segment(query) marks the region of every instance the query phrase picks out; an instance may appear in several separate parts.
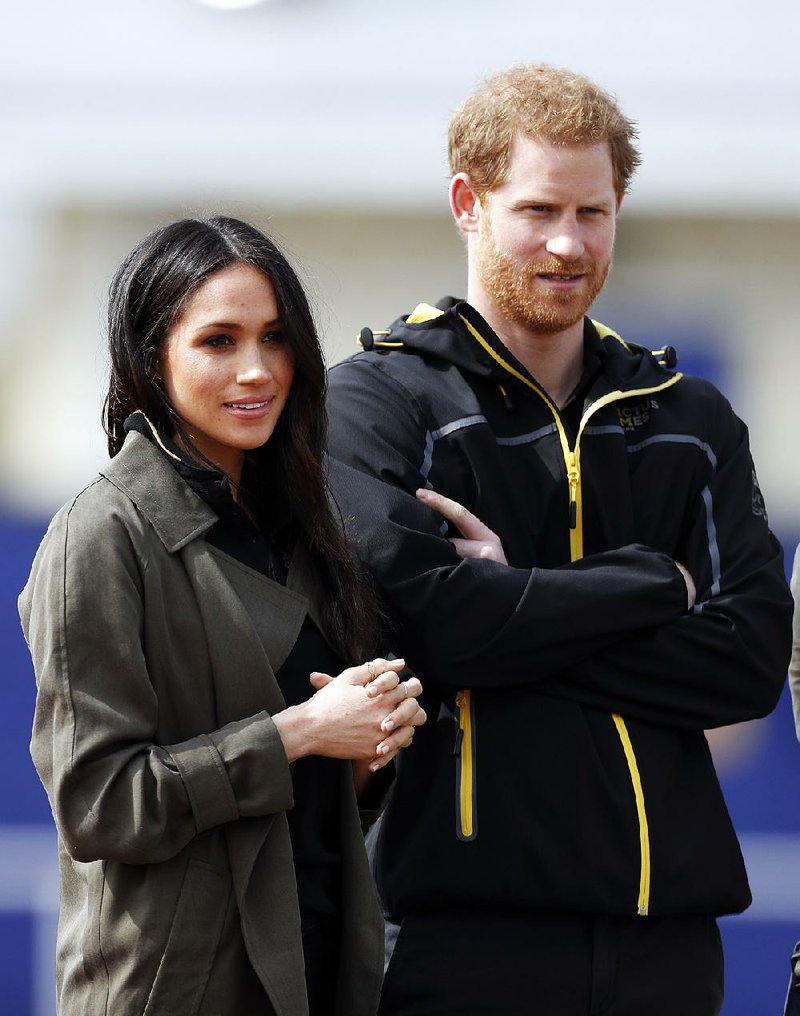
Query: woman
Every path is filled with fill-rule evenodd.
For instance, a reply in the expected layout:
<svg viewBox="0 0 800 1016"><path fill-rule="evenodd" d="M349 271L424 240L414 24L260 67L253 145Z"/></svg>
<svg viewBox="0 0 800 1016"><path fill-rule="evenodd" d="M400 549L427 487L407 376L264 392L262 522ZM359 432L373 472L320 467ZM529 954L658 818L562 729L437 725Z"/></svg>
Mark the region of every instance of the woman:
<svg viewBox="0 0 800 1016"><path fill-rule="evenodd" d="M267 1014L369 1016L377 1006L383 946L381 917L363 849L354 789L390 760L426 717L416 702L418 680L398 681L403 661L376 660L343 670L343 660L363 659L374 636L372 602L355 575L341 532L329 510L322 464L325 434L323 361L308 305L295 273L269 239L238 219L178 222L151 233L125 260L112 282L109 305L111 378L105 411L111 461L94 481L55 517L38 552L19 606L39 685L31 750L58 825L62 892L58 944L59 1013L66 1014Z"/></svg>

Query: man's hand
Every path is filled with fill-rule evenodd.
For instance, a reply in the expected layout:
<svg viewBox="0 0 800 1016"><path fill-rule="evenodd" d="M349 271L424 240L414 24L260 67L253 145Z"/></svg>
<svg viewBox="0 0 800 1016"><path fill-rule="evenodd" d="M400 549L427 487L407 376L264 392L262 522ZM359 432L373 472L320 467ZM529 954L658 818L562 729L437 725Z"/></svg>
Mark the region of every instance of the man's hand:
<svg viewBox="0 0 800 1016"><path fill-rule="evenodd" d="M458 529L463 538L450 538L451 542L461 557L487 559L503 564L508 564L500 538L487 526L461 504L430 489L420 489L415 492L418 499L439 513Z"/></svg>
<svg viewBox="0 0 800 1016"><path fill-rule="evenodd" d="M418 499L439 513L455 526L462 534L463 538L451 538L451 542L461 557L489 559L504 564L508 564L500 538L491 529L461 504L430 489L420 489L415 492ZM686 567L678 562L674 562L684 578L687 589L687 609L691 611L696 601L696 587L692 577Z"/></svg>
<svg viewBox="0 0 800 1016"><path fill-rule="evenodd" d="M695 604L696 600L696 587L692 577L685 566L675 561L676 566L683 576L686 583L688 603L687 609L691 610Z"/></svg>

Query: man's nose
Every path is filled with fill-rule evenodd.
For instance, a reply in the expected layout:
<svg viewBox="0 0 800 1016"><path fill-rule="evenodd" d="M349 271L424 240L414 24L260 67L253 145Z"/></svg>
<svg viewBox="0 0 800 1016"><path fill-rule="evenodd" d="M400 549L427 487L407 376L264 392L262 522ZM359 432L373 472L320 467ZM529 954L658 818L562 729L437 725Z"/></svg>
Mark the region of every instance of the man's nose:
<svg viewBox="0 0 800 1016"><path fill-rule="evenodd" d="M559 220L546 244L546 248L549 253L566 261L572 261L580 259L584 253L584 244L582 239L578 222L573 218L564 218Z"/></svg>

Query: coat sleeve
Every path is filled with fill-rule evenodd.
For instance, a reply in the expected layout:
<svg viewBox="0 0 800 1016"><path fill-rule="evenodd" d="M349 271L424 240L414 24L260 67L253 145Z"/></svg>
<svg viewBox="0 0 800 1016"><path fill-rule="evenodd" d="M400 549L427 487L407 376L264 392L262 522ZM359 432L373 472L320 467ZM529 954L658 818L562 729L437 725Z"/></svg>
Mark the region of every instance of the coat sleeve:
<svg viewBox="0 0 800 1016"><path fill-rule="evenodd" d="M508 567L488 560L461 559L441 532L441 517L415 499L415 491L426 483L422 468L429 440L423 413L411 394L373 363L351 360L332 369L329 380L331 484L357 552L373 578L394 624L396 647L429 685L496 688L536 683L613 644L639 628L675 620L686 608L686 589L682 576L669 556L642 546L627 546L553 569Z"/></svg>
<svg viewBox="0 0 800 1016"><path fill-rule="evenodd" d="M31 749L33 760L48 794L60 836L70 856L77 861L104 859L147 864L171 858L203 831L245 816L268 815L293 806L290 769L278 732L265 712L171 745L156 743L159 702L149 675L143 645L145 619L143 577L148 562L135 549L127 523L112 513L82 512L80 498L55 518L36 556L29 581L20 598L20 615L36 673L37 695Z"/></svg>
<svg viewBox="0 0 800 1016"><path fill-rule="evenodd" d="M712 446L717 449L713 471L706 486L696 494L685 545L676 551L697 583L697 603L694 610L657 626L645 628L595 655L545 687L556 694L654 723L690 728L710 728L763 716L775 708L784 683L791 649L792 604L784 573L782 548L770 531L749 448L747 429L719 395Z"/></svg>
<svg viewBox="0 0 800 1016"><path fill-rule="evenodd" d="M789 673L795 721L798 736L800 740L800 543L795 553L791 584L791 588L794 598L793 643L792 654Z"/></svg>

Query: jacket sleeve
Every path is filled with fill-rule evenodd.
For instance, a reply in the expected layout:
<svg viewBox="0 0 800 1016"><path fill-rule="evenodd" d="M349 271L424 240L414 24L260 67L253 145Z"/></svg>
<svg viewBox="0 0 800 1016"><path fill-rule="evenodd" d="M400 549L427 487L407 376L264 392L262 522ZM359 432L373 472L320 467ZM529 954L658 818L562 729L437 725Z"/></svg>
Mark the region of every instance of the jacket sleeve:
<svg viewBox="0 0 800 1016"><path fill-rule="evenodd" d="M415 499L415 491L426 483L422 468L431 435L426 432L425 416L410 394L374 364L351 360L332 369L329 379L331 478L334 494L358 553L382 594L395 629L396 646L426 683L454 689L465 687L503 687L535 683L574 664L644 626L656 625L675 619L686 609L686 585L670 557L643 546L627 546L553 569L515 568L485 560L461 559L441 532L441 517Z"/></svg>
<svg viewBox="0 0 800 1016"><path fill-rule="evenodd" d="M134 863L159 862L174 856L201 832L244 816L267 815L293 806L290 769L278 732L265 712L173 744L156 743L159 702L147 668L143 644L145 624L143 575L148 563L136 551L125 523L110 512L103 518L80 510L79 502L55 518L37 554L27 586L20 597L20 613L37 680L37 696L31 747L32 757L50 799L59 834L70 856L79 862L103 859Z"/></svg>
<svg viewBox="0 0 800 1016"><path fill-rule="evenodd" d="M766 512L750 454L746 428L719 395L712 446L718 450L708 484L696 494L685 545L675 553L696 580L697 603L693 611L651 628L646 628L600 652L545 687L557 694L654 723L691 728L710 728L767 715L776 705L784 683L791 649L792 602L785 578L781 546L768 528Z"/></svg>
<svg viewBox="0 0 800 1016"><path fill-rule="evenodd" d="M791 584L791 588L794 598L793 643L792 654L789 672L795 722L798 737L800 740L800 543L795 553Z"/></svg>

